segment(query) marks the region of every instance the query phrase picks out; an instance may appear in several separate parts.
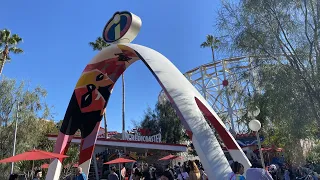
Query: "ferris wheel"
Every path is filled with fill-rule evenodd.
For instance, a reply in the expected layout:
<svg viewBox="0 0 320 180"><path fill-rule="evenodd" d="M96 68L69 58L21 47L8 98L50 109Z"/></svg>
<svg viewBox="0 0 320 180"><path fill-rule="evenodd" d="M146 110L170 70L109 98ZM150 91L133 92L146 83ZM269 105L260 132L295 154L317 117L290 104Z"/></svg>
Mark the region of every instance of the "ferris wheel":
<svg viewBox="0 0 320 180"><path fill-rule="evenodd" d="M188 71L184 74L186 77L202 95L208 102L223 121L229 130L238 133L244 133L248 131L247 125L240 120L247 112L244 102L245 97L257 91L256 87L258 87L256 83L258 82L257 71L259 67L257 64L257 60L261 60L265 57L257 56L244 56L240 57L236 57L224 59L205 64ZM161 91L158 99L160 103L167 100L165 93Z"/></svg>

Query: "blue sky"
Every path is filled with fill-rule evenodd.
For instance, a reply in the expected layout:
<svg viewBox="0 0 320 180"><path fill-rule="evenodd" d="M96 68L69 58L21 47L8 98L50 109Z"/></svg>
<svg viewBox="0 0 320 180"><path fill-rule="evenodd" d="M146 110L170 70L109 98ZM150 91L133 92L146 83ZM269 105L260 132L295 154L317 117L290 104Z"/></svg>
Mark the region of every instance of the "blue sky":
<svg viewBox="0 0 320 180"><path fill-rule="evenodd" d="M171 0L108 1L104 0L87 1L81 0L57 0L51 1L35 0L29 1L20 0L16 1L2 1L0 8L0 13L5 16L1 20L0 29L7 28L21 36L25 41L20 47L24 49L25 53L18 56L12 56L13 61L5 65L3 75L10 78L31 81L31 88L40 85L48 91L46 102L53 106L54 120L62 120L76 83L84 67L96 53L87 44L102 34L103 27L116 11L127 10L139 16L142 20L142 27L140 33L133 43L144 45L159 51L175 64L182 73L192 69L211 60L210 49L201 49L199 45L205 40L205 36L211 33L216 34L214 25L216 21L217 13L220 4L220 0L209 0L193 1ZM144 112L149 106L153 108L161 89L150 72L140 61L131 66L125 73L126 83L126 128L133 128L132 120L141 121ZM121 130L121 80L118 80L115 87L107 108L108 130Z"/></svg>

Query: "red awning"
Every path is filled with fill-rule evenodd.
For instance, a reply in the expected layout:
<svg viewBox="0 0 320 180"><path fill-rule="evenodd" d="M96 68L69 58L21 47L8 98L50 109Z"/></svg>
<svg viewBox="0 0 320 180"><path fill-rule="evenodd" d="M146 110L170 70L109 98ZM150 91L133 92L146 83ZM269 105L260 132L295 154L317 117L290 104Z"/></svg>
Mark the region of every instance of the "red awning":
<svg viewBox="0 0 320 180"><path fill-rule="evenodd" d="M164 157L158 160L161 160L159 161L164 160L172 160L176 159L179 160L184 158L180 156L170 155L172 154L169 155Z"/></svg>
<svg viewBox="0 0 320 180"><path fill-rule="evenodd" d="M24 153L1 160L0 163L16 162L20 161L37 160L47 159L58 158L60 159L68 157L69 156L54 153L38 150L35 149Z"/></svg>
<svg viewBox="0 0 320 180"><path fill-rule="evenodd" d="M126 163L135 162L137 161L123 158L118 158L116 159L115 159L111 161L110 161L103 164L117 164Z"/></svg>
<svg viewBox="0 0 320 180"><path fill-rule="evenodd" d="M40 168L44 169L48 169L49 165L49 164L46 163L40 166L42 167Z"/></svg>
<svg viewBox="0 0 320 180"><path fill-rule="evenodd" d="M175 158L176 156L169 154L171 155L168 155L164 157L163 156L160 160L159 158L160 162L162 160L170 160Z"/></svg>

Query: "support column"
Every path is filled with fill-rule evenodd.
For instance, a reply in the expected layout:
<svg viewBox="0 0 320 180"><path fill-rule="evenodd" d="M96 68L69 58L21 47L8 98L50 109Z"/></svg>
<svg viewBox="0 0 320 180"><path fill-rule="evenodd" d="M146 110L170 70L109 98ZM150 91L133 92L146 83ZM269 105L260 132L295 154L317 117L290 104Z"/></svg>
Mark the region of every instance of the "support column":
<svg viewBox="0 0 320 180"><path fill-rule="evenodd" d="M122 75L122 140L125 140L125 85L124 72Z"/></svg>
<svg viewBox="0 0 320 180"><path fill-rule="evenodd" d="M230 101L230 98L228 93L228 89L229 83L226 87L225 85L225 92L227 100L228 106L228 114L230 118L232 132L231 132L235 137L236 133L233 119L233 110L232 105ZM226 71L225 62L224 60L222 61L223 65L223 72L224 80L227 80Z"/></svg>
<svg viewBox="0 0 320 180"><path fill-rule="evenodd" d="M94 167L96 180L97 180L101 179L99 178L98 167L96 158L96 154L94 151L93 154L92 158Z"/></svg>
<svg viewBox="0 0 320 180"><path fill-rule="evenodd" d="M204 99L207 100L207 94L206 90L205 79L204 80L205 76L204 78L205 73L203 72L203 68L201 65L200 70L201 74L202 86L202 90Z"/></svg>

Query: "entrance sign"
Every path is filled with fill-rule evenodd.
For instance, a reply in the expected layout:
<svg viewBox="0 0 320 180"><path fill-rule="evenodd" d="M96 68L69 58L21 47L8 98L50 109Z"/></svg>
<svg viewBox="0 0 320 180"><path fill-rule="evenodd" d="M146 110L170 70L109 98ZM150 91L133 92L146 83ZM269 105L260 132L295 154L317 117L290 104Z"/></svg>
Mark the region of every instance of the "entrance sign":
<svg viewBox="0 0 320 180"><path fill-rule="evenodd" d="M76 85L70 100L57 140L54 151L56 153L65 154L76 131L80 129L82 138L78 165L82 168L85 174L88 174L101 121L110 96L116 81L128 67L136 61L141 60L150 71L158 82L176 111L190 138L207 173L209 179L226 179L231 170L230 166L208 122L213 126L222 139L234 161L237 161L243 164L245 171L251 166L250 162L218 116L212 108L195 88L177 68L164 56L160 53L154 50L144 46L133 44L128 44L136 37L141 25L141 20L131 13L125 12L120 12L115 14L109 22L104 30L104 37L107 43L119 43L106 47L101 51L87 64ZM46 178L46 180L58 180L62 166L62 159L55 159L50 164ZM126 42L126 44L122 44L118 42ZM141 81L140 78L135 81Z"/></svg>
<svg viewBox="0 0 320 180"><path fill-rule="evenodd" d="M155 135L149 136L142 136L138 134L132 134L126 133L125 136L126 140L130 141L134 141L149 142L156 142L161 143L161 133Z"/></svg>

